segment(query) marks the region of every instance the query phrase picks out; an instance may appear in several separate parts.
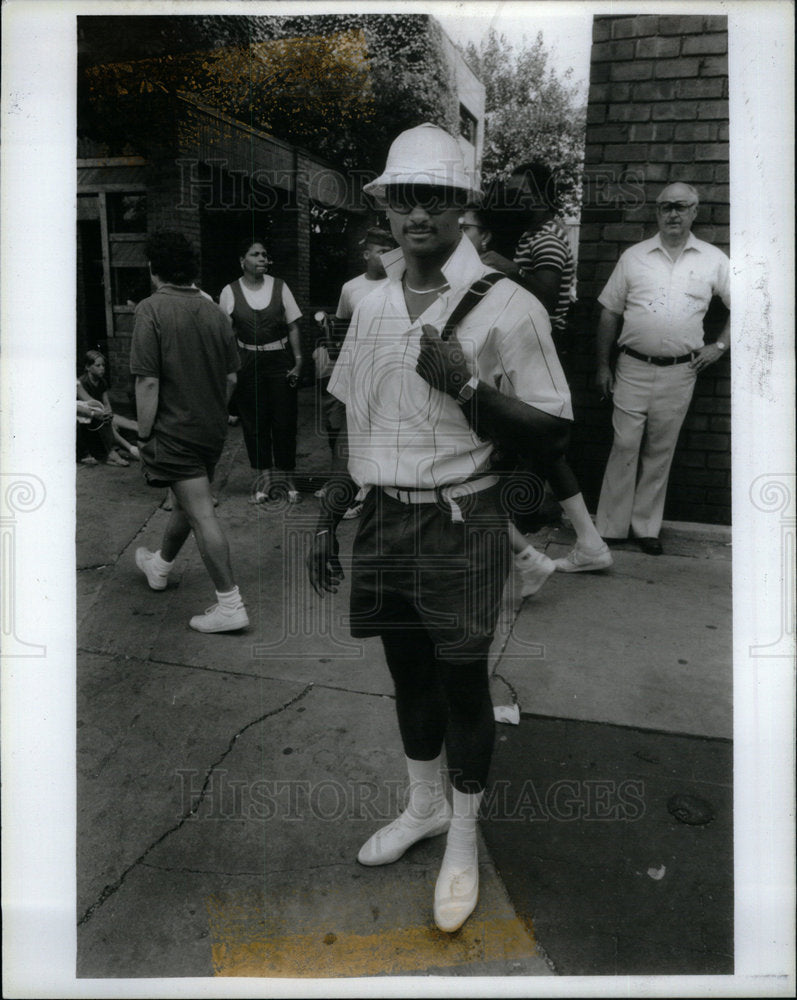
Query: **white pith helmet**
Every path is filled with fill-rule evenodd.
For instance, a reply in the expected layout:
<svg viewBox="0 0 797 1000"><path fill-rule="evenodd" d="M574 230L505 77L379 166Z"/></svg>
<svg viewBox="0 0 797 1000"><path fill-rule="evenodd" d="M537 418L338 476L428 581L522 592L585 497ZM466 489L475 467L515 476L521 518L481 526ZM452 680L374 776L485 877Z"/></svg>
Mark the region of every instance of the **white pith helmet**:
<svg viewBox="0 0 797 1000"><path fill-rule="evenodd" d="M456 139L443 129L431 123L427 122L399 134L390 146L384 171L379 177L363 186L363 190L378 199L385 200L385 186L404 184L443 186L465 191L472 200L480 198L480 190L475 178L466 171L462 153Z"/></svg>

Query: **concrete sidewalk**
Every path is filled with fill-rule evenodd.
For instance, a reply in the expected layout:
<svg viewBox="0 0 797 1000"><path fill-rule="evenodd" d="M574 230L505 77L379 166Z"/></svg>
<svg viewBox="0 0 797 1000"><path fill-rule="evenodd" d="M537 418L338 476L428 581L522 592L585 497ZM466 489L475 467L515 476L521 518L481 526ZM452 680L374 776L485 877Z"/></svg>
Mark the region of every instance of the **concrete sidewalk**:
<svg viewBox="0 0 797 1000"><path fill-rule="evenodd" d="M344 625L347 589L321 603L306 584L302 558L318 505L309 492L300 506L271 512L247 505L249 474L238 428L231 431L217 477L219 508L252 624L242 635L203 636L188 629L188 618L214 602L213 592L192 540L187 544L165 593L150 592L132 561L136 545L156 545L168 515L159 507L165 493L146 488L137 468L78 467L78 975L93 977L203 976L547 975L557 968L557 957L536 934L537 919L505 883L483 843L479 908L459 933L445 936L435 929L430 907L444 839L419 844L394 866L365 870L354 861L361 841L399 810L405 779L390 682L378 641L353 642ZM524 714L519 730L500 727L494 778L504 739L525 729L530 715L726 739L731 735L729 533L684 531L672 525L662 536L668 555L655 560L621 548L611 573L553 577L535 598L520 601L518 581L509 586L492 656L494 703L518 703ZM303 390L298 471L317 471L327 463L326 444L313 427L312 390ZM537 537L552 556L567 551L567 532L547 529ZM340 533L344 568L357 522L343 522Z"/></svg>

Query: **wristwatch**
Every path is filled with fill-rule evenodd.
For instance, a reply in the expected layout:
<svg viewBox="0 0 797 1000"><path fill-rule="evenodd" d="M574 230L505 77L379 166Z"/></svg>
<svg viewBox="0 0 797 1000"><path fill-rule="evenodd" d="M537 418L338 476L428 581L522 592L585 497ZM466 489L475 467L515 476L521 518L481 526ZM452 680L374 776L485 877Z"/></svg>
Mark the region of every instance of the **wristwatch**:
<svg viewBox="0 0 797 1000"><path fill-rule="evenodd" d="M715 341L715 346L717 346L721 351L725 351L727 349L727 345L722 341L719 340Z"/></svg>
<svg viewBox="0 0 797 1000"><path fill-rule="evenodd" d="M462 388L457 396L456 401L459 405L463 405L469 401L478 387L479 380L477 376L472 376Z"/></svg>

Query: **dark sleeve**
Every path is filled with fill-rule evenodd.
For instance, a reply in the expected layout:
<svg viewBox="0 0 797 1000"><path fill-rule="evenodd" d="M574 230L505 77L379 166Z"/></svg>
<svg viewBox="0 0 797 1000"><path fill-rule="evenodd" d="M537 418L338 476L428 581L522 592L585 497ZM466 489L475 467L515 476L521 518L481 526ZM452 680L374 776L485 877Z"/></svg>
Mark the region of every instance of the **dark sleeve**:
<svg viewBox="0 0 797 1000"><path fill-rule="evenodd" d="M469 424L476 434L484 440L492 440L500 450L530 461L553 461L564 453L568 445L571 421L548 413L518 399L504 395L481 380L476 391L462 409Z"/></svg>
<svg viewBox="0 0 797 1000"><path fill-rule="evenodd" d="M160 349L158 332L154 312L149 300L144 300L136 306L134 326L131 345L130 370L132 374L142 376L160 378Z"/></svg>
<svg viewBox="0 0 797 1000"><path fill-rule="evenodd" d="M225 354L226 372L229 374L237 372L241 368L240 354L237 343L236 337L225 318L220 328L225 348Z"/></svg>

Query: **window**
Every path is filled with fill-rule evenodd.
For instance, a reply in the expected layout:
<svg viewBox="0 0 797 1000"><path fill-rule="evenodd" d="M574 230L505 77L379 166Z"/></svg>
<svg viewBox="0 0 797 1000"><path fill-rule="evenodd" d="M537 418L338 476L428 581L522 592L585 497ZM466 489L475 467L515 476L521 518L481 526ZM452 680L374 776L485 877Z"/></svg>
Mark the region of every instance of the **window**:
<svg viewBox="0 0 797 1000"><path fill-rule="evenodd" d="M110 234L121 233L147 233L147 201L146 194L122 193L107 193L108 230Z"/></svg>
<svg viewBox="0 0 797 1000"><path fill-rule="evenodd" d="M108 192L106 198L111 278L111 290L112 304L116 312L132 310L139 301L151 293L150 277L145 254L145 246L147 235L147 198L145 193L123 192Z"/></svg>
<svg viewBox="0 0 797 1000"><path fill-rule="evenodd" d="M459 108L459 121L460 133L470 144L475 146L477 142L478 123L476 118L464 105L460 103Z"/></svg>

